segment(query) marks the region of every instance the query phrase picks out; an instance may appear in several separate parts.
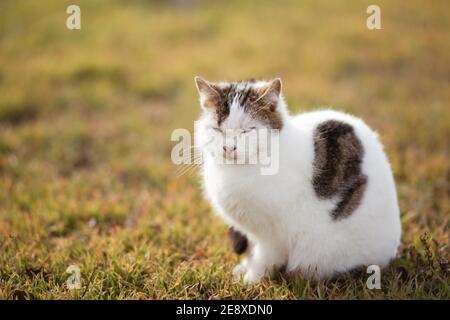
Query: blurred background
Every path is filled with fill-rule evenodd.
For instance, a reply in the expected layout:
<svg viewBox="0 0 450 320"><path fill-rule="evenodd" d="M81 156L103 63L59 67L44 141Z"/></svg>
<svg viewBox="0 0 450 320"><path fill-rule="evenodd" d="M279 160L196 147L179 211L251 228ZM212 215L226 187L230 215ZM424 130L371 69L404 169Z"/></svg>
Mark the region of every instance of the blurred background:
<svg viewBox="0 0 450 320"><path fill-rule="evenodd" d="M360 116L379 133L393 167L398 188L404 232L403 245L398 263L409 275L417 252L431 250L433 257L448 257L450 193L449 147L450 127L450 13L448 1L294 1L197 1L193 0L163 1L60 1L2 0L0 7L0 298L284 298L321 297L319 293L302 283L286 286L266 283L256 288L242 288L233 283L229 273L237 258L231 254L226 237L227 228L203 200L194 167L179 177L170 159L170 133L176 128L193 129L193 123L200 113L193 77L199 75L213 81L281 77L285 96L292 113L330 106ZM439 297L450 292L436 290L435 281L430 287L425 283L389 292L372 293L354 288L351 297ZM79 265L82 271L83 290L74 292L65 288L66 268L71 264ZM380 5L382 30L368 30L366 9L371 4ZM76 3L81 9L81 30L68 30L66 7ZM342 291L325 292L328 298L341 297Z"/></svg>

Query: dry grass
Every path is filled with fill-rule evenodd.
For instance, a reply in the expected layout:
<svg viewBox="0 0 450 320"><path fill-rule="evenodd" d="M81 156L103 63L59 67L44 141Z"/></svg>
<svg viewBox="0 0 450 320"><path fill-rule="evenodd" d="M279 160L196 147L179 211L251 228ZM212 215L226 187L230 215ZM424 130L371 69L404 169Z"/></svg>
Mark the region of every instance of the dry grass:
<svg viewBox="0 0 450 320"><path fill-rule="evenodd" d="M365 28L366 10L371 1L350 1L345 4L331 1L286 1L282 6L271 2L215 1L182 7L160 1L77 1L82 8L82 31L70 31L65 28L65 9L72 2L59 0L34 2L13 0L0 2L0 299L28 299L71 298L100 299L265 298L269 299L450 298L449 251L450 174L449 161L450 111L450 14L447 1L381 1L383 31L370 31ZM282 76L286 97L293 112L331 105L362 117L380 133L395 172L402 214L403 244L397 260L383 274L381 291L365 289L365 276L315 285L303 279L294 282L281 279L246 288L231 278L230 272L237 259L231 252L226 236L226 227L211 211L199 192L198 179L193 173L175 177L176 167L170 163L170 133L175 127L191 128L199 112L192 77L197 74L213 79L229 79ZM82 290L67 290L65 269L73 263L82 270Z"/></svg>

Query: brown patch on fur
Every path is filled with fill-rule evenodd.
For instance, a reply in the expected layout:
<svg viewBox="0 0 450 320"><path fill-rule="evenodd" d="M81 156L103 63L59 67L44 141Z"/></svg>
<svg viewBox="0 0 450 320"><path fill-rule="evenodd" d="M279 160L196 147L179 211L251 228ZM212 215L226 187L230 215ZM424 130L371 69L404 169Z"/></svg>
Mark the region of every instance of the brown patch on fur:
<svg viewBox="0 0 450 320"><path fill-rule="evenodd" d="M282 116L277 110L278 99L274 99L272 94L267 94L267 88L263 88L258 90L251 89L253 92L247 104L244 106L246 111L254 118L268 126L273 129L282 129L283 125Z"/></svg>
<svg viewBox="0 0 450 320"><path fill-rule="evenodd" d="M219 126L229 115L230 109L231 104L236 94L237 89L236 89L235 85L231 84L229 85L228 85L224 88L219 88L220 92L220 98L218 103L216 106L216 110L217 122Z"/></svg>
<svg viewBox="0 0 450 320"><path fill-rule="evenodd" d="M323 199L328 199L336 195L341 198L336 207L331 213L332 217L336 220L341 218L348 217L359 205L364 193L367 183L367 176L362 173L361 169L361 165L364 152L363 147L352 126L344 122L333 120L322 122L315 130L314 137L315 160L313 164L314 170L312 183L317 196Z"/></svg>
<svg viewBox="0 0 450 320"><path fill-rule="evenodd" d="M348 182L341 194L342 199L339 202L336 207L331 213L334 219L343 218L349 216L359 205L362 199L364 192L366 188L367 180L367 175L361 175Z"/></svg>
<svg viewBox="0 0 450 320"><path fill-rule="evenodd" d="M239 255L244 253L247 249L248 245L248 240L246 236L232 227L230 227L229 230L229 236L232 243L232 246L235 253L239 254Z"/></svg>

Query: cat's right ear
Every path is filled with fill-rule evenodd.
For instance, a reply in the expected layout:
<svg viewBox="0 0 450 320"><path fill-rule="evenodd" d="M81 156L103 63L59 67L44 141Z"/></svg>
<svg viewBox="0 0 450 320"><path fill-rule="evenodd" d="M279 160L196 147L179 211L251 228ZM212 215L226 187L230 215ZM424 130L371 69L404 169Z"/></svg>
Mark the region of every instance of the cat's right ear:
<svg viewBox="0 0 450 320"><path fill-rule="evenodd" d="M220 95L216 88L215 88L213 84L204 79L200 77L196 76L194 79L196 84L197 89L199 93L200 99L200 103L203 108L206 109L212 108L217 105L219 98L220 100Z"/></svg>

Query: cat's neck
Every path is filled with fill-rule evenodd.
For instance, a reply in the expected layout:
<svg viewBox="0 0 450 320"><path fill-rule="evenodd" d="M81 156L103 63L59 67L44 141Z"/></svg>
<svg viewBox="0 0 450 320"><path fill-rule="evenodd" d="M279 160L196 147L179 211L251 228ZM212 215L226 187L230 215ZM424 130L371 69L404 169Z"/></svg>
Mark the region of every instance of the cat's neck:
<svg viewBox="0 0 450 320"><path fill-rule="evenodd" d="M277 110L281 115L282 120L284 125L290 121L291 120L291 116L290 116L288 111L287 104L283 96L280 96L277 105Z"/></svg>

